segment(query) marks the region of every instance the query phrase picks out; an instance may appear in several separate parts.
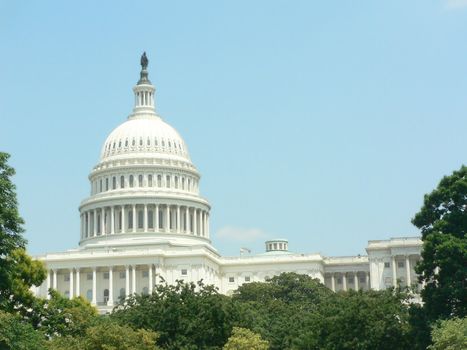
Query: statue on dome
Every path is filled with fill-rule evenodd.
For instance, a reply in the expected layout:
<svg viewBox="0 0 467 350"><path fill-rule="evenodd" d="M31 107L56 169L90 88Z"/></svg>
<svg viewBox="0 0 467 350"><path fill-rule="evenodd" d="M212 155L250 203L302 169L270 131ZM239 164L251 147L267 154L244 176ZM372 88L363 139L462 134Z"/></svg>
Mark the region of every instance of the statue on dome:
<svg viewBox="0 0 467 350"><path fill-rule="evenodd" d="M146 70L148 65L148 59L146 55L146 52L143 52L143 55L141 57L141 65L143 70Z"/></svg>

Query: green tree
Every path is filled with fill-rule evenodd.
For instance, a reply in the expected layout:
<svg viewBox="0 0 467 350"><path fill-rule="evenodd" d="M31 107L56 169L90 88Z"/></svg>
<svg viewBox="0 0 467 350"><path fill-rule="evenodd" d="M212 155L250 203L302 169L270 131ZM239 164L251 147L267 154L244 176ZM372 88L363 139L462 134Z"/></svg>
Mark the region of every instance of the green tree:
<svg viewBox="0 0 467 350"><path fill-rule="evenodd" d="M5 350L41 350L45 349L45 342L43 336L43 334L35 330L30 324L23 322L19 316L0 311L0 349Z"/></svg>
<svg viewBox="0 0 467 350"><path fill-rule="evenodd" d="M319 305L326 302L332 303L336 295L317 280L305 275L293 273L283 273L265 282L256 282L242 285L233 295L234 301L242 303L243 312L240 325L258 333L269 342L271 350L291 349L294 343L306 330L308 335L317 330L321 321L321 316L319 312Z"/></svg>
<svg viewBox="0 0 467 350"><path fill-rule="evenodd" d="M224 344L223 350L268 350L269 346L268 342L262 339L261 336L245 328L233 327L232 334L225 345Z"/></svg>
<svg viewBox="0 0 467 350"><path fill-rule="evenodd" d="M36 299L36 302L30 314L30 321L48 337L63 337L68 336L75 337L84 335L89 327L93 326L98 320L98 313L96 308L92 306L89 302L81 297L76 297L71 300L61 295L56 290L49 290L50 299Z"/></svg>
<svg viewBox="0 0 467 350"><path fill-rule="evenodd" d="M29 308L35 298L29 288L33 285L40 285L46 277L46 272L42 263L31 259L25 252L25 246L26 242L22 235L24 221L19 215L15 187L10 178L15 174L14 169L7 164L9 156L7 153L0 152L0 308L4 310L15 311L22 311Z"/></svg>
<svg viewBox="0 0 467 350"><path fill-rule="evenodd" d="M443 178L436 189L424 196L424 203L421 209L412 220L413 224L421 230L423 243L422 258L416 267L420 282L425 283L425 287L421 292L428 318L432 321L441 318L448 318L454 316L463 317L467 316L467 176L467 166L462 166L459 171L454 171L452 175Z"/></svg>
<svg viewBox="0 0 467 350"><path fill-rule="evenodd" d="M467 318L454 318L449 320L444 320L434 327L432 331L432 338L433 344L428 347L429 350L463 350L467 349Z"/></svg>
<svg viewBox="0 0 467 350"><path fill-rule="evenodd" d="M158 344L166 349L220 349L226 342L239 315L239 310L228 296L219 294L215 287L204 285L201 281L197 284L178 281L175 285L161 284L157 285L153 293L149 295L137 295L121 301L120 305L116 307L111 317L123 324L129 325L136 329L142 328L158 332L160 336Z"/></svg>
<svg viewBox="0 0 467 350"><path fill-rule="evenodd" d="M156 343L158 335L154 332L141 329L135 330L126 325L120 325L107 319L103 319L95 325L88 328L84 335L75 337L68 336L64 337L57 337L50 341L48 345L48 350L157 350Z"/></svg>
<svg viewBox="0 0 467 350"><path fill-rule="evenodd" d="M401 350L412 348L409 337L410 333L408 295L397 290L373 291L351 291L339 293L337 298L330 303L326 302L320 305L319 313L323 316L319 319L319 327L312 327L311 345L297 343L297 349L351 349L369 350L373 349L386 350Z"/></svg>

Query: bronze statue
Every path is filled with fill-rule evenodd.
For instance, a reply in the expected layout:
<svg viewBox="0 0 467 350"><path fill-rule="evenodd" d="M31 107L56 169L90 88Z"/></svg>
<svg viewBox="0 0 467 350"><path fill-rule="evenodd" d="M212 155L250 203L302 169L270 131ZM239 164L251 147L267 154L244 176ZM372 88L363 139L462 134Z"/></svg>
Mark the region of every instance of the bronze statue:
<svg viewBox="0 0 467 350"><path fill-rule="evenodd" d="M141 57L141 65L143 70L146 70L148 65L148 59L146 55L146 53L145 51Z"/></svg>

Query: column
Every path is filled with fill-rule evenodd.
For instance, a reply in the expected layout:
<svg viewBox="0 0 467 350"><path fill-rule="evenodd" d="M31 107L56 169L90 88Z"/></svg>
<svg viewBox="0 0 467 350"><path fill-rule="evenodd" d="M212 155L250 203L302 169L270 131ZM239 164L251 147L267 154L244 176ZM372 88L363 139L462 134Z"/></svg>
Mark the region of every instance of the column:
<svg viewBox="0 0 467 350"><path fill-rule="evenodd" d="M204 235L204 212L205 211L201 210L199 212L199 235L202 236Z"/></svg>
<svg viewBox="0 0 467 350"><path fill-rule="evenodd" d="M133 265L132 268L132 294L135 294L136 292L136 265Z"/></svg>
<svg viewBox="0 0 467 350"><path fill-rule="evenodd" d="M80 290L80 270L79 268L75 268L76 272L76 292L75 294L78 298L81 295Z"/></svg>
<svg viewBox="0 0 467 350"><path fill-rule="evenodd" d="M47 278L46 282L47 292L47 299L50 299L49 290L51 287L51 271L49 268L47 271Z"/></svg>
<svg viewBox="0 0 467 350"><path fill-rule="evenodd" d="M97 303L97 274L96 267L93 267L92 284L92 299L91 303L92 305L96 305Z"/></svg>
<svg viewBox="0 0 467 350"><path fill-rule="evenodd" d="M154 286L153 281L153 268L152 264L149 264L149 268L148 275L149 279L148 288L149 294L151 294L153 290Z"/></svg>
<svg viewBox="0 0 467 350"><path fill-rule="evenodd" d="M155 209L155 232L158 232L159 230L159 206L160 205L156 204Z"/></svg>
<svg viewBox="0 0 467 350"><path fill-rule="evenodd" d="M97 234L97 211L98 210L94 209L93 214L93 236L94 238Z"/></svg>
<svg viewBox="0 0 467 350"><path fill-rule="evenodd" d="M80 235L81 241L84 237L83 230L84 225L83 224L83 214L80 214Z"/></svg>
<svg viewBox="0 0 467 350"><path fill-rule="evenodd" d="M346 291L347 291L347 280L346 273L343 273L343 290Z"/></svg>
<svg viewBox="0 0 467 350"><path fill-rule="evenodd" d="M370 283L370 273L368 272L367 271L365 275L366 279L366 285L368 290L372 289L371 288Z"/></svg>
<svg viewBox="0 0 467 350"><path fill-rule="evenodd" d="M204 215L204 222L203 220L204 225L202 226L204 226L204 230L203 235L205 237L207 237L207 229L208 231L207 226L208 226L207 223L207 213L205 210Z"/></svg>
<svg viewBox="0 0 467 350"><path fill-rule="evenodd" d="M194 208L193 215L193 234L196 235L197 235L197 210L198 209Z"/></svg>
<svg viewBox="0 0 467 350"><path fill-rule="evenodd" d="M395 256L392 256L392 268L393 282L393 286L396 287L397 287L397 276L396 263Z"/></svg>
<svg viewBox="0 0 467 350"><path fill-rule="evenodd" d="M148 230L148 211L147 204L144 204L144 223L143 228L144 226L144 232L147 232Z"/></svg>
<svg viewBox="0 0 467 350"><path fill-rule="evenodd" d="M74 285L73 281L74 273L72 268L71 267L69 274L69 299L72 299L74 294Z"/></svg>
<svg viewBox="0 0 467 350"><path fill-rule="evenodd" d="M136 206L137 205L133 204L132 209L132 232L136 232L137 221L136 212Z"/></svg>
<svg viewBox="0 0 467 350"><path fill-rule="evenodd" d="M410 258L408 255L404 258L406 258L406 275L407 287L411 287L411 271L410 262Z"/></svg>
<svg viewBox="0 0 467 350"><path fill-rule="evenodd" d="M334 273L331 273L331 288L334 293L336 291L335 286L335 278Z"/></svg>
<svg viewBox="0 0 467 350"><path fill-rule="evenodd" d="M110 221L111 219L110 234L114 234L115 232L115 207L113 206L111 206Z"/></svg>
<svg viewBox="0 0 467 350"><path fill-rule="evenodd" d="M113 266L110 266L109 269L109 298L107 304L108 305L112 306L113 304Z"/></svg>
<svg viewBox="0 0 467 350"><path fill-rule="evenodd" d="M57 271L55 268L53 271L53 289L56 290L57 290Z"/></svg>
<svg viewBox="0 0 467 350"><path fill-rule="evenodd" d="M177 218L176 223L177 227L176 229L177 233L180 233L181 232L180 223L180 206L177 206Z"/></svg>
<svg viewBox="0 0 467 350"><path fill-rule="evenodd" d="M85 214L86 214L86 237L89 238L90 234L90 214L88 210Z"/></svg>
<svg viewBox="0 0 467 350"><path fill-rule="evenodd" d="M210 237L210 233L209 218L209 213L207 213L207 216L206 221L207 221L206 226L207 234L206 232L206 237L208 238Z"/></svg>
<svg viewBox="0 0 467 350"><path fill-rule="evenodd" d="M186 209L186 232L189 233L190 233L191 229L190 224L190 211L188 207Z"/></svg>
<svg viewBox="0 0 467 350"><path fill-rule="evenodd" d="M122 222L121 229L121 233L126 233L126 229L125 216L126 215L125 211L125 207L123 204L121 207L121 214L120 212L121 218L121 224Z"/></svg>
<svg viewBox="0 0 467 350"><path fill-rule="evenodd" d="M170 232L170 205L167 205L166 212L166 232Z"/></svg>
<svg viewBox="0 0 467 350"><path fill-rule="evenodd" d="M358 273L359 272L355 272L354 275L354 287L357 292L359 289Z"/></svg>
<svg viewBox="0 0 467 350"><path fill-rule="evenodd" d="M101 208L101 222L100 229L101 227L100 234L102 235L106 234L105 223L105 208Z"/></svg>
<svg viewBox="0 0 467 350"><path fill-rule="evenodd" d="M129 267L127 264L125 267L125 296L127 297L131 294L129 288L130 290L130 280Z"/></svg>

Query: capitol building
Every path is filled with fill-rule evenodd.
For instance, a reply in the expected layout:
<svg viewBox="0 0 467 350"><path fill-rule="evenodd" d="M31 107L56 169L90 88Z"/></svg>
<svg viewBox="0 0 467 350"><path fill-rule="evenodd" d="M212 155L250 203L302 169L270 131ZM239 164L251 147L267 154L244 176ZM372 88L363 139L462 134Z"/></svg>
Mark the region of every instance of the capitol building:
<svg viewBox="0 0 467 350"><path fill-rule="evenodd" d="M46 297L50 287L70 298L80 295L86 298L102 312L110 311L119 299L135 293L149 293L154 286L164 280L171 285L177 280L197 282L202 279L205 284L213 284L223 293L228 295L244 283L262 281L284 272L295 272L316 278L334 291L353 289L369 289L380 290L394 285L411 286L418 284L414 267L420 256L422 241L417 237L392 238L387 240L368 241L367 256L330 257L319 254L289 252L287 239L276 239L265 242L265 252L257 255L247 254L235 257L222 257L210 241L210 204L199 192L200 174L190 158L187 146L178 132L158 115L155 108L155 89L148 77L148 61L144 53L141 60L142 69L139 80L133 90L135 98L133 111L125 121L111 132L102 146L99 163L91 170L89 177L91 189L89 197L84 199L79 206L80 220L79 244L77 248L58 253L48 253L37 257L45 263L49 275L43 284L35 289L36 295Z"/></svg>

